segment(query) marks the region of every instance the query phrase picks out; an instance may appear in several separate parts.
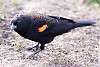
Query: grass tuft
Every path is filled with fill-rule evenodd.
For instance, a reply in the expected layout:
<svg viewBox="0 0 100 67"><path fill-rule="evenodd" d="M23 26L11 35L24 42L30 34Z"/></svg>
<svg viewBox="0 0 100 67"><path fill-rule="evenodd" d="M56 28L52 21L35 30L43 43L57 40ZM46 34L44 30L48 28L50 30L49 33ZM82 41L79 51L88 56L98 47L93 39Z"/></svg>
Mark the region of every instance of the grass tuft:
<svg viewBox="0 0 100 67"><path fill-rule="evenodd" d="M83 0L89 4L98 4L100 8L100 0Z"/></svg>
<svg viewBox="0 0 100 67"><path fill-rule="evenodd" d="M21 2L21 0L10 0L12 1L4 0L0 0L0 22L6 20L7 20L7 12L11 12L9 10L15 6L19 6ZM8 9L4 9L7 7L10 7Z"/></svg>

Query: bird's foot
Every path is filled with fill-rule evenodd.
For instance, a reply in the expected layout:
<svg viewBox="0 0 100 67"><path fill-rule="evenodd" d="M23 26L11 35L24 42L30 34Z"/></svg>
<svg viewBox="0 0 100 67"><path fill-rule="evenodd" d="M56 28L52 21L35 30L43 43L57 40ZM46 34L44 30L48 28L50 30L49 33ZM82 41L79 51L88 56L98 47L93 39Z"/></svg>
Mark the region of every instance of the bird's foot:
<svg viewBox="0 0 100 67"><path fill-rule="evenodd" d="M28 56L24 55L23 54L22 59L36 59L40 56L36 55L36 56L33 54L32 54Z"/></svg>
<svg viewBox="0 0 100 67"><path fill-rule="evenodd" d="M25 59L34 59L38 57L38 55L35 56L35 54L36 54L42 50L40 49L38 50L34 53L28 56L27 56L24 54L22 58Z"/></svg>
<svg viewBox="0 0 100 67"><path fill-rule="evenodd" d="M28 50L31 51L29 50L35 51L39 49L39 46L35 46L33 47L28 47L27 50Z"/></svg>
<svg viewBox="0 0 100 67"><path fill-rule="evenodd" d="M28 47L27 50L30 50L35 51L39 49L39 42L36 46L32 47Z"/></svg>

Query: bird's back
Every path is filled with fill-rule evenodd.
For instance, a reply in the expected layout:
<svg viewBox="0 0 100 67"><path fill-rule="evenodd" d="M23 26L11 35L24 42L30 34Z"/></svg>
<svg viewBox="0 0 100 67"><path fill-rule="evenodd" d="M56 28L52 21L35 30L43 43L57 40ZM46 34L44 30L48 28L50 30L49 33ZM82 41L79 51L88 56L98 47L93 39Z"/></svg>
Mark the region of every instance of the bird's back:
<svg viewBox="0 0 100 67"><path fill-rule="evenodd" d="M32 13L34 14L27 14L32 17L31 18L33 21L33 28L37 28L36 31L37 29L37 33L41 33L41 34L45 33L50 34L53 36L56 36L67 32L73 28L75 26L73 26L75 22L72 20L61 17L53 16L45 15L38 13ZM39 31L39 28L44 27L42 26L47 25L47 28L42 31ZM34 31L34 33L35 33L35 32Z"/></svg>

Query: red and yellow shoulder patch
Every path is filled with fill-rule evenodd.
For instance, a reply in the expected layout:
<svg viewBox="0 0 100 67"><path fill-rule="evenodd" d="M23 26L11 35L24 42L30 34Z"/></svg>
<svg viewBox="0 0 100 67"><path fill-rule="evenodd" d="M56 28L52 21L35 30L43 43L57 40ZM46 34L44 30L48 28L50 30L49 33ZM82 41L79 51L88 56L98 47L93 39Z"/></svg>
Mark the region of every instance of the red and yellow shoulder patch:
<svg viewBox="0 0 100 67"><path fill-rule="evenodd" d="M42 32L48 28L47 24L43 25L43 26L38 28L38 31L41 32Z"/></svg>

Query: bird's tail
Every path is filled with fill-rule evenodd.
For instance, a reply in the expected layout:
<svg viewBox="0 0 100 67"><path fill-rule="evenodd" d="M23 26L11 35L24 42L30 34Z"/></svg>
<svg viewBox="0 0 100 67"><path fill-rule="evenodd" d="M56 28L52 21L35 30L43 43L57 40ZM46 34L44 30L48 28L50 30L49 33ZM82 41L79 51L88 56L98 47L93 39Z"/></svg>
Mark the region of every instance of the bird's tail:
<svg viewBox="0 0 100 67"><path fill-rule="evenodd" d="M94 26L95 22L91 21L77 21L77 24L76 22L75 27L79 27L90 26Z"/></svg>

